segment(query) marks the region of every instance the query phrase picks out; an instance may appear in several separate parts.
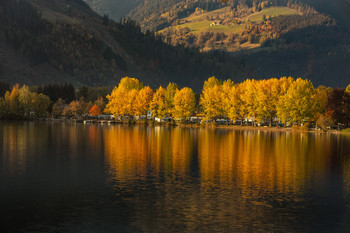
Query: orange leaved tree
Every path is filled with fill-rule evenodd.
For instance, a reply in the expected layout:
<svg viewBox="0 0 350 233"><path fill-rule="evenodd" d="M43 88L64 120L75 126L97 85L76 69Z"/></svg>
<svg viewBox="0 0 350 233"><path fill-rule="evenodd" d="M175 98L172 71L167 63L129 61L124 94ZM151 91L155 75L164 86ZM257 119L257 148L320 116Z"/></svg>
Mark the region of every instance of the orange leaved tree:
<svg viewBox="0 0 350 233"><path fill-rule="evenodd" d="M102 113L101 114L101 110L97 105L93 105L89 111L90 115L93 116L101 115Z"/></svg>

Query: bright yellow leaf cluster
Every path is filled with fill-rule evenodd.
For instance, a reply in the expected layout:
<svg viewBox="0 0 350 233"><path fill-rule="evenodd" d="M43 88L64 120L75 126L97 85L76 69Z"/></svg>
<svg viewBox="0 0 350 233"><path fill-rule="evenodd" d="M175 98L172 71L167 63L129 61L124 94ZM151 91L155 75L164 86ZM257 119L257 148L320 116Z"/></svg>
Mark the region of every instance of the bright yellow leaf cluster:
<svg viewBox="0 0 350 233"><path fill-rule="evenodd" d="M118 86L114 88L111 94L106 97L109 101L106 106L105 113L110 113L114 115L130 115L128 116L137 115L141 115L146 114L149 107L150 101L153 95L153 92L151 88L147 86L143 87L143 84L138 80L134 78L124 77L120 82Z"/></svg>

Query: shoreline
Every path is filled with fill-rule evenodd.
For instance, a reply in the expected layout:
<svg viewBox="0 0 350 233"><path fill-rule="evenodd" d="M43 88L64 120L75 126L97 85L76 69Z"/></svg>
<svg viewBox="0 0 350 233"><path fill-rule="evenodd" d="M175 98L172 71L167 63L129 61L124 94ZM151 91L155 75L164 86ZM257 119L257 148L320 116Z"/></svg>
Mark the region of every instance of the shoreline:
<svg viewBox="0 0 350 233"><path fill-rule="evenodd" d="M87 125L103 125L101 126L110 125L124 125L137 126L135 125L153 127L159 126L166 127L198 128L213 129L222 129L242 131L256 131L275 132L279 132L304 133L330 134L343 135L350 135L350 132L345 132L334 130L325 131L321 130L312 129L307 130L288 128L281 128L265 126L251 126L229 125L209 125L209 126L194 124L174 124L167 122L144 121L140 122L136 121L131 123L127 122L110 121L106 120L88 119L84 120L80 119L67 119L61 118L63 119L47 118L40 118L36 119L29 119L15 120L1 119L0 121L16 121L39 122L46 122L69 123L79 123ZM85 121L90 121L89 123L85 123Z"/></svg>

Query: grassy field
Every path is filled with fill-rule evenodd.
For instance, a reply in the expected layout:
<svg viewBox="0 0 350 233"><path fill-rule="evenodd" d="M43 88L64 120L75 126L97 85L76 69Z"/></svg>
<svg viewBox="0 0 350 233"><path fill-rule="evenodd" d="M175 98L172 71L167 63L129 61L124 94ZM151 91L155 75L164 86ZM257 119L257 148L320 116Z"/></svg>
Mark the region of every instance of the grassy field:
<svg viewBox="0 0 350 233"><path fill-rule="evenodd" d="M192 33L207 32L211 32L238 33L244 29L244 23L240 24L218 25L210 26L211 21L206 18L215 17L219 15L224 14L228 11L227 7L224 8L209 12L199 15L192 15L188 17L181 20L180 28L188 27ZM241 19L242 23L248 20L252 22L259 23L262 21L264 15L267 17L275 17L281 15L285 15L300 14L296 10L286 7L270 7Z"/></svg>
<svg viewBox="0 0 350 233"><path fill-rule="evenodd" d="M299 12L293 9L286 7L269 7L271 8L267 8L259 12L253 14L247 17L246 19L248 19L252 22L254 22L258 23L262 22L263 15L265 15L267 17L275 17L281 15L289 15L300 14Z"/></svg>

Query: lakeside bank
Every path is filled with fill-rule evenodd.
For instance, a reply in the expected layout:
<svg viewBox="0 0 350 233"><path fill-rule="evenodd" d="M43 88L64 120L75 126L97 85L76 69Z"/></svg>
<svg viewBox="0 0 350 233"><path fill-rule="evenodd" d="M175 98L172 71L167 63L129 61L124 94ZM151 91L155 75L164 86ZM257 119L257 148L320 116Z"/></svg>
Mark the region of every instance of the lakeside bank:
<svg viewBox="0 0 350 233"><path fill-rule="evenodd" d="M343 129L342 131L336 130L329 130L325 131L320 129L312 128L307 129L300 127L280 127L258 126L252 126L230 125L201 124L178 123L176 122L158 122L153 120L149 120L133 121L132 122L126 121L121 121L90 119L76 119L62 118L58 119L54 118L38 118L36 119L26 119L26 121L43 122L47 122L76 123L90 125L128 125L132 126L139 125L137 126L160 127L172 127L195 128L218 129L243 130L251 131L257 131L280 132L295 132L306 133L329 134L346 134L350 135L350 128Z"/></svg>

